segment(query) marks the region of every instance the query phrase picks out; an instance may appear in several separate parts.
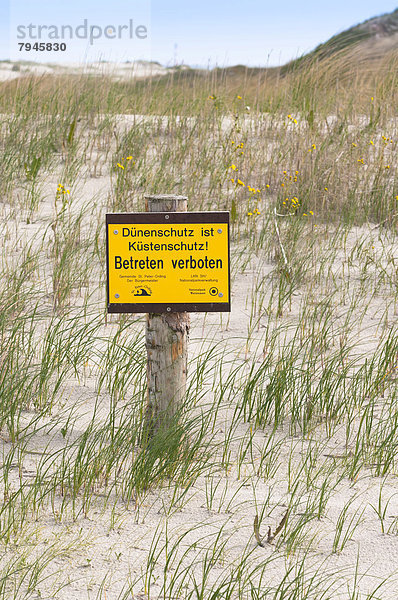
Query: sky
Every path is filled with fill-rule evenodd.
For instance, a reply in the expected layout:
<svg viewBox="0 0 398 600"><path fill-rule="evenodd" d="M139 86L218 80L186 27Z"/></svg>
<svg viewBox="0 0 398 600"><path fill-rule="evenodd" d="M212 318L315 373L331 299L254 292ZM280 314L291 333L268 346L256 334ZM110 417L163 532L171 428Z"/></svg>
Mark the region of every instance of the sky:
<svg viewBox="0 0 398 600"><path fill-rule="evenodd" d="M45 62L83 62L100 58L117 62L140 59L157 61L164 65L183 64L202 67L225 66L239 64L254 66L274 66L306 53L335 34L376 15L391 11L398 7L398 0L336 0L332 2L279 0L69 0L61 4L53 0L0 0L0 59L21 59ZM26 45L20 51L20 44L40 42L66 43L66 51L50 51L26 50ZM37 25L42 25L41 36L38 40ZM76 28L80 25L80 39L76 39ZM63 24L66 28L63 39L60 31ZM26 29L32 23L36 29Z"/></svg>

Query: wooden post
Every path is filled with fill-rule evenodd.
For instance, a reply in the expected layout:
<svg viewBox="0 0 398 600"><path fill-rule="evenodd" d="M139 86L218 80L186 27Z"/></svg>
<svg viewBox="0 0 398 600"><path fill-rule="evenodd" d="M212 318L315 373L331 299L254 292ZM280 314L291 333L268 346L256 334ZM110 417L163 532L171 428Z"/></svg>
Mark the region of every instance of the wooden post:
<svg viewBox="0 0 398 600"><path fill-rule="evenodd" d="M147 360L147 404L144 428L144 437L148 440L160 427L166 427L172 420L184 400L186 389L187 367L187 350L190 319L188 313L180 313L171 312L163 314L147 313L146 338ZM165 195L158 195L154 196L146 196L146 212L187 212L187 198L183 196Z"/></svg>

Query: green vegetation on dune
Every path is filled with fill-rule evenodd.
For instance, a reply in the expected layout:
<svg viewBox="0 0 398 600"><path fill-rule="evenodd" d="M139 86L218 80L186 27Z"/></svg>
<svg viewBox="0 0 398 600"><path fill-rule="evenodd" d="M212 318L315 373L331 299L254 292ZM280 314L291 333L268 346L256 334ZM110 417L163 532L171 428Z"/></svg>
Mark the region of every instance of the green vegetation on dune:
<svg viewBox="0 0 398 600"><path fill-rule="evenodd" d="M398 49L398 40L394 37L398 32L398 8L394 11L368 20L341 32L333 36L325 42L318 45L315 49L303 56L288 63L281 68L281 72L285 74L291 71L309 63L323 60L345 51L356 50L354 55L347 55L347 60L358 59L361 54L364 42L373 40L377 38L386 38L392 40L388 50L393 51Z"/></svg>

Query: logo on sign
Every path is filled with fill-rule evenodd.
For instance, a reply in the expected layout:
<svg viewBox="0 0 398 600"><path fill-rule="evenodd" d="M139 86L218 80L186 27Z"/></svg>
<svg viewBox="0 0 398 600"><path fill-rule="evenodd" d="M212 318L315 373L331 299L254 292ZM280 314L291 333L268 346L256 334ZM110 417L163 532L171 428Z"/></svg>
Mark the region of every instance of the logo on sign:
<svg viewBox="0 0 398 600"><path fill-rule="evenodd" d="M137 297L147 297L152 295L152 290L148 286L144 286L142 287L136 287L134 291L134 296Z"/></svg>

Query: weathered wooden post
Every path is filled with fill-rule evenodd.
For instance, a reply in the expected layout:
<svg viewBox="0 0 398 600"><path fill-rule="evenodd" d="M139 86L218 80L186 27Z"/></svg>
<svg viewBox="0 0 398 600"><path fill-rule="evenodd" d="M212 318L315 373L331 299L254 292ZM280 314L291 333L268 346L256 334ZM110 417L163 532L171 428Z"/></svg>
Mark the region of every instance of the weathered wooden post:
<svg viewBox="0 0 398 600"><path fill-rule="evenodd" d="M173 418L184 400L186 389L188 340L190 321L189 312L170 312L164 313L147 313L146 337L147 363L147 401L145 435L149 437L161 427L166 426ZM146 196L146 211L157 213L187 212L187 197L168 195L156 195L154 196Z"/></svg>

